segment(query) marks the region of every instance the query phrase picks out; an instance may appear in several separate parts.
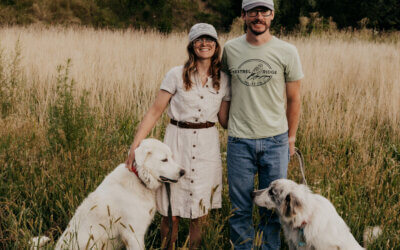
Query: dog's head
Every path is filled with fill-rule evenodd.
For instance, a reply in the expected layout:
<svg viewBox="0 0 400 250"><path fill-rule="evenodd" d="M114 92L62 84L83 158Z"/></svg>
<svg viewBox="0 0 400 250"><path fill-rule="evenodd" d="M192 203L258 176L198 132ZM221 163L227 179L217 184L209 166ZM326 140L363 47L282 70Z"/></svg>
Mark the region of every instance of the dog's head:
<svg viewBox="0 0 400 250"><path fill-rule="evenodd" d="M293 227L300 227L304 221L306 216L305 210L307 206L306 202L307 200L307 196L310 192L308 188L304 185L300 185L290 180L284 179L279 179L272 182L268 188L254 191L253 194L255 204L259 206L264 207L275 210L280 216L282 221L289 225Z"/></svg>
<svg viewBox="0 0 400 250"><path fill-rule="evenodd" d="M145 183L148 188L152 189L156 189L160 186L162 182L176 183L180 177L185 174L185 170L178 165L172 158L172 153L169 147L165 144L158 140L154 139L144 139L141 143L138 148L135 149L135 159L138 173L141 180Z"/></svg>

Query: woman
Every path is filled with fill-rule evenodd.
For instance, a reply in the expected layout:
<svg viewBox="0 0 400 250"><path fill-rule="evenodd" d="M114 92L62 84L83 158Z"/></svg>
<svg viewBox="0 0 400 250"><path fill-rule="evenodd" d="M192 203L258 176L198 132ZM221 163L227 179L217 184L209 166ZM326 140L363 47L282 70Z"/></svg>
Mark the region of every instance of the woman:
<svg viewBox="0 0 400 250"><path fill-rule="evenodd" d="M222 170L220 153L219 134L214 124L218 120L223 127L227 128L230 94L227 75L220 71L220 60L221 48L217 41L218 37L215 29L211 24L200 23L193 26L189 33L189 43L187 47L188 59L184 66L175 67L170 70L163 81L155 101L144 117L140 125L130 150L130 155L126 162L131 170L134 159L134 151L151 130L169 103L168 116L172 119L166 130L164 141L171 148L175 160L185 169L186 173L176 184L171 184L172 233L169 248L171 248L177 237L179 218L191 218L189 237L190 235L190 249L196 249L200 245L203 225L209 209L221 207ZM166 192L165 185L157 191L157 208L162 216L161 227L161 236L164 241L169 233L168 210L168 198Z"/></svg>

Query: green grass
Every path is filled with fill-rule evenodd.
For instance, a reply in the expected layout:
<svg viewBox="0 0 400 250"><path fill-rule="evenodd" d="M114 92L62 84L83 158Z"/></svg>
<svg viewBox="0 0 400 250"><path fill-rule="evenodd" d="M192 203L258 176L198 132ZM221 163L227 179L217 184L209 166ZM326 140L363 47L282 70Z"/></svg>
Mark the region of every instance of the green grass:
<svg viewBox="0 0 400 250"><path fill-rule="evenodd" d="M104 176L125 159L126 153L133 136L132 132L121 129L124 119L108 122L109 127L96 126L91 129L85 147L77 147L71 150L49 151L50 144L28 125L15 131L8 131L8 135L2 134L0 141L0 162L1 166L0 185L1 247L7 249L17 249L26 248L27 241L31 236L45 234L56 240L66 226L80 202L100 183ZM400 156L399 152L400 146L399 142L391 141L373 142L377 145L363 145L343 139L327 143L315 139L312 145L299 145L305 154L307 179L312 189L319 192L331 200L351 229L357 240L361 242L363 229L369 225L384 225L384 234L369 249L397 249L400 242L398 231L400 225L398 217L400 173L399 168ZM203 249L230 249L228 224L227 220L231 214L225 176L222 209L212 211L205 233ZM156 216L154 222L150 227L146 240L147 248L157 249L161 246L159 230L160 216ZM190 221L184 220L180 227L178 242L180 247L185 244ZM368 149L370 154L379 154L378 160L372 157L368 163L361 163L360 152ZM291 179L300 180L297 170L297 164L293 163L290 170ZM380 164L378 169L372 169L376 164ZM379 152L373 149L379 146ZM130 138L126 138L126 134L130 134Z"/></svg>

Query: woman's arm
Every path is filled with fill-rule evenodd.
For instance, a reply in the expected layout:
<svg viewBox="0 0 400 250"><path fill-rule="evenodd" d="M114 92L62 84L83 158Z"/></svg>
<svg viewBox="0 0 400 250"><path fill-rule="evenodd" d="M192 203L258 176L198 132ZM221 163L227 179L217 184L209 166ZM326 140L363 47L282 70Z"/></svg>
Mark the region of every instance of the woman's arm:
<svg viewBox="0 0 400 250"><path fill-rule="evenodd" d="M130 170L135 158L134 151L139 145L142 140L146 138L146 137L153 127L166 108L172 96L168 91L160 90L157 95L156 99L145 115L141 123L140 124L130 149L128 157L126 161L126 165Z"/></svg>
<svg viewBox="0 0 400 250"><path fill-rule="evenodd" d="M220 109L218 114L218 118L219 122L224 129L227 129L229 117L229 115L230 101L222 101L221 104Z"/></svg>

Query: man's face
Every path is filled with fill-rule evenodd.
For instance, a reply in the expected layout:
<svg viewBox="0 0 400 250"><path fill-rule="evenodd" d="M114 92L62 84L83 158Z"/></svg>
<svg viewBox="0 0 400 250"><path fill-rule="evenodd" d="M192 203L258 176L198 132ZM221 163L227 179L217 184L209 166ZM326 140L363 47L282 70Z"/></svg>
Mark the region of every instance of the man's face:
<svg viewBox="0 0 400 250"><path fill-rule="evenodd" d="M272 19L273 21L274 15L274 11L271 10L265 7L256 7L252 9L251 10L242 12L242 17L244 20L247 26L249 31L256 35L256 36L264 34L270 27Z"/></svg>

